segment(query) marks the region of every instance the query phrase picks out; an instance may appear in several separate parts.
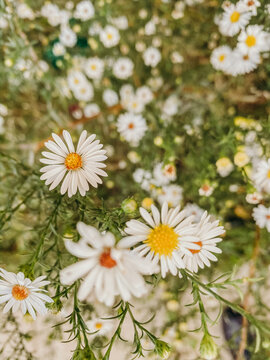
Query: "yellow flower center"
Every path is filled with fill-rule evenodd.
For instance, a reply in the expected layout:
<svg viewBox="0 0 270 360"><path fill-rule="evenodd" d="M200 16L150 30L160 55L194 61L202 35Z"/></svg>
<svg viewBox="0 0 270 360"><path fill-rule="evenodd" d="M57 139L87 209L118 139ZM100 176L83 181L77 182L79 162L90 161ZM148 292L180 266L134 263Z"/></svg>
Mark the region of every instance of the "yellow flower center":
<svg viewBox="0 0 270 360"><path fill-rule="evenodd" d="M18 285L13 286L12 291L12 295L15 300L19 300L20 301L25 300L29 295L29 290L24 286L20 285L16 284Z"/></svg>
<svg viewBox="0 0 270 360"><path fill-rule="evenodd" d="M225 55L223 54L219 56L219 61L222 62L225 60Z"/></svg>
<svg viewBox="0 0 270 360"><path fill-rule="evenodd" d="M100 330L102 327L103 326L102 323L98 322L95 324L96 329Z"/></svg>
<svg viewBox="0 0 270 360"><path fill-rule="evenodd" d="M240 13L236 11L235 11L231 14L230 19L232 23L234 23L238 21L240 17Z"/></svg>
<svg viewBox="0 0 270 360"><path fill-rule="evenodd" d="M96 70L96 68L97 68L95 64L92 64L91 67L92 70Z"/></svg>
<svg viewBox="0 0 270 360"><path fill-rule="evenodd" d="M270 180L270 170L268 170L267 174L267 178L269 178Z"/></svg>
<svg viewBox="0 0 270 360"><path fill-rule="evenodd" d="M200 249L196 250L194 249L190 249L190 252L193 254L199 253L201 250L202 246L202 242L200 241L194 243L200 246Z"/></svg>
<svg viewBox="0 0 270 360"><path fill-rule="evenodd" d="M143 242L146 244L150 247L151 251L152 251L156 254L168 256L171 256L173 251L177 249L178 248L179 240L179 235L175 233L175 232L172 228L167 225L161 224L150 231L148 238Z"/></svg>
<svg viewBox="0 0 270 360"><path fill-rule="evenodd" d="M80 155L76 153L69 153L65 160L65 165L68 170L76 170L82 167L82 159Z"/></svg>
<svg viewBox="0 0 270 360"><path fill-rule="evenodd" d="M246 38L245 42L248 47L252 47L255 46L256 42L256 40L255 36L251 35L250 35Z"/></svg>
<svg viewBox="0 0 270 360"><path fill-rule="evenodd" d="M109 33L107 35L107 39L110 40L111 40L113 36L111 35L113 34Z"/></svg>

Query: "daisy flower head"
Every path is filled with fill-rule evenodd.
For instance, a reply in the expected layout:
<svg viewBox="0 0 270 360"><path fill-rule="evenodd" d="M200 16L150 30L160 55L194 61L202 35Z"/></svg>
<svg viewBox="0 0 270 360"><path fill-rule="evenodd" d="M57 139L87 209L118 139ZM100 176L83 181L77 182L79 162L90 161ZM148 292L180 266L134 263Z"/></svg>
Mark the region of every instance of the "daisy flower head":
<svg viewBox="0 0 270 360"><path fill-rule="evenodd" d="M242 30L238 38L238 44L237 46L239 50L245 54L248 53L248 54L253 53L261 52L270 50L269 49L269 45L267 41L267 34L264 30L263 32L263 27L259 25L250 25L244 30Z"/></svg>
<svg viewBox="0 0 270 360"><path fill-rule="evenodd" d="M260 203L260 202L263 198L261 194L257 192L253 192L255 193L250 193L246 195L246 201L250 204L256 204Z"/></svg>
<svg viewBox="0 0 270 360"><path fill-rule="evenodd" d="M94 6L93 5L91 1L87 0L83 0L77 4L74 15L75 18L84 21L86 21L90 19L94 16L95 12Z"/></svg>
<svg viewBox="0 0 270 360"><path fill-rule="evenodd" d="M84 69L87 76L91 79L99 79L102 77L104 70L104 62L103 60L98 58L99 57L94 57L87 59Z"/></svg>
<svg viewBox="0 0 270 360"><path fill-rule="evenodd" d="M25 277L21 271L17 274L10 272L0 268L0 304L7 302L2 312L7 313L11 308L14 314L16 312L20 309L24 315L27 311L31 315L34 320L36 319L36 312L44 316L47 312L47 309L45 305L46 302L50 303L54 302L50 297L45 294L46 290L40 288L49 284L51 282L43 280L47 277L42 275L33 281Z"/></svg>
<svg viewBox="0 0 270 360"><path fill-rule="evenodd" d="M156 166L154 167L153 174L154 178L153 181L156 186L161 186L169 184L171 181L175 181L177 176L176 169L175 165L171 163L165 164L163 162L156 164Z"/></svg>
<svg viewBox="0 0 270 360"><path fill-rule="evenodd" d="M183 254L190 256L192 255L191 250L199 250L200 246L195 243L199 241L195 233L195 225L192 224L193 216L186 217L186 211L180 211L180 205L175 208L168 209L168 204L164 202L160 212L155 205L151 205L152 216L144 208L140 208L141 217L145 220L146 224L137 220L131 220L126 223L125 233L129 235L119 241L119 247L124 246L132 247L138 245L133 251L143 257L151 261L153 265L160 263L162 277L164 278L169 271L172 275L177 275L178 270L185 267L184 263L182 259Z"/></svg>
<svg viewBox="0 0 270 360"><path fill-rule="evenodd" d="M186 253L183 257L183 260L187 269L193 272L198 272L199 268L203 269L205 265L210 268L210 261L216 261L218 260L213 253L219 253L223 252L215 245L223 240L219 237L225 232L223 226L219 226L219 222L218 220L211 222L210 219L210 215L207 214L207 211L205 211L197 225L196 234L199 240L195 244L199 245L199 249L194 249L190 250L193 256L187 256Z"/></svg>
<svg viewBox="0 0 270 360"><path fill-rule="evenodd" d="M147 129L147 125L145 120L141 115L137 114L129 113L124 113L126 114L121 114L118 118L117 123L117 127L118 131L122 137L132 145L137 146L144 135Z"/></svg>
<svg viewBox="0 0 270 360"><path fill-rule="evenodd" d="M73 255L84 260L75 263L60 271L60 277L62 284L67 285L74 283L77 279L84 278L78 292L78 297L80 301L86 300L90 294L95 293L97 299L108 306L112 306L116 296L120 295L124 301L129 301L132 296L141 297L148 291L143 276L152 274L158 270L157 266L153 266L149 260L142 258L135 253L129 250L124 244L120 247L115 243L115 239L113 234L109 232L105 233L101 233L93 227L81 222L77 224L77 229L81 237L78 243L68 240L65 241L65 245L68 251Z"/></svg>
<svg viewBox="0 0 270 360"><path fill-rule="evenodd" d="M119 79L125 79L129 78L132 74L133 73L134 63L129 58L125 57L119 57L121 58L117 59L113 66L113 75Z"/></svg>
<svg viewBox="0 0 270 360"><path fill-rule="evenodd" d="M117 104L119 100L117 92L111 89L105 89L102 95L102 98L106 105L109 106L113 106Z"/></svg>
<svg viewBox="0 0 270 360"><path fill-rule="evenodd" d="M249 73L257 68L261 61L260 54L257 52L242 52L237 48L233 50L232 55L232 60L231 64L227 67L226 72L228 74L233 76L242 75L248 73Z"/></svg>
<svg viewBox="0 0 270 360"><path fill-rule="evenodd" d="M216 163L217 171L221 177L225 177L229 175L233 170L234 167L232 162L231 161L228 157L223 157L219 159L218 159Z"/></svg>
<svg viewBox="0 0 270 360"><path fill-rule="evenodd" d="M269 233L270 231L270 208L265 207L264 205L260 204L258 207L254 208L252 215L256 223L259 228L266 228Z"/></svg>
<svg viewBox="0 0 270 360"><path fill-rule="evenodd" d="M247 11L243 11L243 9L239 3L235 4L237 5L231 4L224 9L225 10L223 15L219 22L219 29L222 34L226 36L233 36L235 35L242 29L247 25L252 15L251 13Z"/></svg>
<svg viewBox="0 0 270 360"><path fill-rule="evenodd" d="M118 29L110 25L107 25L100 33L100 40L106 48L110 48L117 45L119 43L120 39L120 35Z"/></svg>
<svg viewBox="0 0 270 360"><path fill-rule="evenodd" d="M221 46L213 50L210 60L211 63L213 67L217 70L226 71L227 69L230 65L232 61L232 51L230 47L228 46Z"/></svg>
<svg viewBox="0 0 270 360"><path fill-rule="evenodd" d="M69 26L65 25L61 27L61 31L59 37L60 42L65 46L68 47L73 47L76 45L77 41L77 36L76 34Z"/></svg>
<svg viewBox="0 0 270 360"><path fill-rule="evenodd" d="M93 335L98 336L105 336L109 334L112 331L113 327L113 321L105 319L98 318L94 318L86 322L88 329L91 333L96 333Z"/></svg>
<svg viewBox="0 0 270 360"><path fill-rule="evenodd" d="M157 199L161 206L164 202L167 202L169 207L175 207L182 201L183 195L183 188L176 184L170 184L172 185L163 186L161 190L161 192L158 196Z"/></svg>
<svg viewBox="0 0 270 360"><path fill-rule="evenodd" d="M68 131L64 130L63 135L64 141L57 134L52 134L53 140L50 140L44 144L51 151L42 152L43 158L39 160L46 165L39 170L43 173L40 180L46 180L45 184L50 186L49 190L52 190L58 186L63 179L60 191L62 195L67 192L69 197L75 195L78 189L83 197L89 189L89 183L94 187L96 187L103 182L99 176L107 176L106 172L101 169L107 166L102 162L107 159L106 151L101 149L103 146L98 139L94 141L96 135L94 134L87 136L87 132L85 129L81 134L75 151L75 148L71 136Z"/></svg>
<svg viewBox="0 0 270 360"><path fill-rule="evenodd" d="M143 59L146 66L155 67L156 67L161 60L161 54L159 50L157 48L153 47L150 47L146 49L143 54Z"/></svg>
<svg viewBox="0 0 270 360"><path fill-rule="evenodd" d="M254 173L253 178L256 187L259 191L263 191L267 193L270 193L270 159L266 159L268 160L263 160L259 161L259 162Z"/></svg>
<svg viewBox="0 0 270 360"><path fill-rule="evenodd" d="M251 15L257 15L257 8L261 6L261 4L259 0L240 0L239 3L241 7L242 7L244 11L249 11L253 14Z"/></svg>

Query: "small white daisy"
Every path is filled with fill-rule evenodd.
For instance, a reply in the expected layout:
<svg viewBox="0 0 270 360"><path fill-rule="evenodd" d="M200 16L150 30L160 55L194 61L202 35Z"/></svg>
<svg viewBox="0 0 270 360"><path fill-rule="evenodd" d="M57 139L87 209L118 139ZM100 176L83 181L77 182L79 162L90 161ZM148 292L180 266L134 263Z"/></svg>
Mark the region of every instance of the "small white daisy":
<svg viewBox="0 0 270 360"><path fill-rule="evenodd" d="M42 156L46 157L39 160L43 163L47 165L39 170L44 174L41 176L41 180L46 180L45 184L50 186L49 190L56 188L60 183L63 180L60 191L63 196L67 191L69 197L75 195L78 189L83 197L89 189L89 183L96 188L102 181L99 176L107 176L106 172L101 169L107 166L103 162L107 157L105 155L106 151L102 149L103 145L97 140L93 141L97 135L93 134L87 138L87 131L85 130L81 133L76 150L75 150L72 139L68 131L64 130L63 135L66 145L58 135L52 133L53 141L50 140L44 144L51 152L42 152Z"/></svg>
<svg viewBox="0 0 270 360"><path fill-rule="evenodd" d="M160 51L156 48L154 47L150 47L146 49L143 54L143 59L146 66L156 67L161 60L161 55Z"/></svg>
<svg viewBox="0 0 270 360"><path fill-rule="evenodd" d="M68 74L67 80L69 88L73 91L75 91L85 84L87 81L86 77L85 76L81 71L75 70L71 70Z"/></svg>
<svg viewBox="0 0 270 360"><path fill-rule="evenodd" d="M199 189L199 195L208 197L211 196L214 190L214 187L206 183L202 185Z"/></svg>
<svg viewBox="0 0 270 360"><path fill-rule="evenodd" d="M143 86L138 88L137 88L136 92L136 96L139 102L141 102L145 105L149 103L153 100L154 96L152 91L151 90L148 86Z"/></svg>
<svg viewBox="0 0 270 360"><path fill-rule="evenodd" d="M205 211L196 204L192 203L187 203L184 209L185 209L187 216L191 216L191 214L194 218L194 222L197 223L200 221L202 216L204 212Z"/></svg>
<svg viewBox="0 0 270 360"><path fill-rule="evenodd" d="M84 68L84 70L87 76L91 79L99 79L102 77L104 70L104 62L103 60L98 58L99 57L94 57L86 60Z"/></svg>
<svg viewBox="0 0 270 360"><path fill-rule="evenodd" d="M84 113L85 117L89 117L89 118L94 116L100 113L100 107L95 103L91 103L93 104L87 104L84 109Z"/></svg>
<svg viewBox="0 0 270 360"><path fill-rule="evenodd" d="M266 228L269 233L270 231L270 208L266 208L264 205L260 204L259 206L253 209L253 213L252 215L257 225L261 228Z"/></svg>
<svg viewBox="0 0 270 360"><path fill-rule="evenodd" d="M123 101L121 101L122 106L130 112L138 114L143 112L144 108L145 108L144 103L142 100L135 95L128 97Z"/></svg>
<svg viewBox="0 0 270 360"><path fill-rule="evenodd" d="M113 66L113 72L114 76L120 79L126 79L130 77L132 75L134 66L133 62L128 58L126 57L122 57L118 59L117 59Z"/></svg>
<svg viewBox="0 0 270 360"><path fill-rule="evenodd" d="M119 100L117 92L111 89L108 89L104 90L102 97L103 100L107 106L113 106L117 104Z"/></svg>
<svg viewBox="0 0 270 360"><path fill-rule="evenodd" d="M239 4L243 9L245 11L249 11L253 14L251 15L257 15L257 8L261 6L261 5L260 1L256 0L240 0L239 3Z"/></svg>
<svg viewBox="0 0 270 360"><path fill-rule="evenodd" d="M256 168L256 171L254 172L253 179L255 183L256 188L260 191L264 191L268 193L270 193L270 159L266 159L268 160L261 160L258 164Z"/></svg>
<svg viewBox="0 0 270 360"><path fill-rule="evenodd" d="M223 226L219 226L219 220L210 222L210 215L205 211L201 218L201 219L197 226L196 232L195 232L199 239L196 243L201 248L191 250L192 256L183 255L183 260L187 269L193 272L197 272L199 268L203 269L205 265L210 267L210 261L208 260L215 261L219 260L211 253L219 253L223 252L215 245L222 240L219 236L225 233Z"/></svg>
<svg viewBox="0 0 270 360"><path fill-rule="evenodd" d="M261 194L257 192L253 192L255 193L250 193L246 195L246 201L250 204L256 204L260 203L260 202L263 198Z"/></svg>
<svg viewBox="0 0 270 360"><path fill-rule="evenodd" d="M144 135L147 129L147 125L145 119L140 115L136 115L132 113L124 113L126 114L122 114L118 117L117 124L117 129L120 134L124 139L130 143L136 147Z"/></svg>
<svg viewBox="0 0 270 360"><path fill-rule="evenodd" d="M73 90L73 92L74 96L77 100L86 102L90 101L93 97L94 96L94 92L93 87L91 83L87 81L84 82L84 83Z"/></svg>
<svg viewBox="0 0 270 360"><path fill-rule="evenodd" d="M246 29L241 31L241 33L238 38L238 44L237 46L239 50L245 54L247 53L249 54L255 52L255 53L259 52L268 51L269 49L269 45L267 42L267 34L264 30L263 32L263 27L258 25L251 25L246 28Z"/></svg>
<svg viewBox="0 0 270 360"><path fill-rule="evenodd" d="M221 177L225 177L229 175L233 170L234 168L233 164L230 159L226 157L221 157L223 158L218 159L216 163L217 171Z"/></svg>
<svg viewBox="0 0 270 360"><path fill-rule="evenodd" d="M33 319L36 319L36 312L44 316L47 312L47 307L44 305L46 302L51 303L54 301L51 298L43 293L47 291L39 288L51 283L49 281L45 281L46 276L41 276L33 281L25 277L21 271L17 274L10 272L0 268L0 277L2 278L0 281L0 304L7 302L3 310L4 314L5 313L12 309L13 313L17 312L20 309L24 315L27 311L31 315Z"/></svg>
<svg viewBox="0 0 270 360"><path fill-rule="evenodd" d="M232 59L231 63L227 68L225 71L228 74L235 76L245 74L250 72L256 69L260 63L261 62L260 55L258 52L252 52L248 53L248 52L245 53L236 48L232 53Z"/></svg>
<svg viewBox="0 0 270 360"><path fill-rule="evenodd" d="M193 216L187 217L185 210L180 211L180 206L168 210L168 204L165 202L162 206L161 212L153 205L151 206L152 216L141 206L140 213L147 225L137 220L131 220L126 223L125 231L128 236L119 241L119 247L126 246L132 247L139 244L133 251L140 254L140 256L144 256L155 265L160 263L161 267L161 274L164 278L168 271L176 276L179 268L184 268L184 263L182 259L183 254L192 255L191 250L199 250L200 246L196 244L199 240L195 233L195 225L192 224Z"/></svg>
<svg viewBox="0 0 270 360"><path fill-rule="evenodd" d="M94 16L95 12L95 11L94 7L91 1L87 0L83 0L77 4L74 14L74 18L79 19L83 21L86 21L90 19Z"/></svg>
<svg viewBox="0 0 270 360"><path fill-rule="evenodd" d="M161 206L164 202L167 202L170 208L171 207L176 207L181 201L183 197L183 190L181 186L174 184L170 184L172 185L163 186L160 193L157 198Z"/></svg>
<svg viewBox="0 0 270 360"><path fill-rule="evenodd" d="M76 45L77 41L77 36L75 32L69 27L65 25L61 27L61 31L59 37L60 42L65 46L68 47L73 47Z"/></svg>
<svg viewBox="0 0 270 360"><path fill-rule="evenodd" d="M169 164L165 164L161 162L161 163L156 164L154 168L153 173L154 179L153 177L153 182L156 186L160 186L169 184L171 181L175 181L177 176L176 169L175 165L170 163Z"/></svg>
<svg viewBox="0 0 270 360"><path fill-rule="evenodd" d="M112 321L108 319L95 318L88 321L86 321L86 326L87 324L88 330L92 333L96 333L92 335L99 336L105 336L109 334L112 330L114 326Z"/></svg>
<svg viewBox="0 0 270 360"><path fill-rule="evenodd" d="M247 25L252 15L250 12L243 11L242 7L238 4L234 5L235 4L230 4L230 6L226 7L223 15L219 22L219 29L222 34L226 36L233 36L235 35L242 29Z"/></svg>
<svg viewBox="0 0 270 360"><path fill-rule="evenodd" d="M232 51L230 47L228 46L221 46L213 50L211 56L210 61L213 67L217 70L226 71L229 66L230 66L232 59Z"/></svg>
<svg viewBox="0 0 270 360"><path fill-rule="evenodd" d="M115 46L119 43L120 37L120 35L118 29L110 25L107 25L100 33L100 40L106 48L109 48Z"/></svg>
<svg viewBox="0 0 270 360"><path fill-rule="evenodd" d="M52 51L55 57L56 56L63 56L66 52L66 50L63 44L59 42L58 42L53 45Z"/></svg>
<svg viewBox="0 0 270 360"><path fill-rule="evenodd" d="M139 256L134 252L130 251L123 243L121 247L115 244L115 239L113 234L109 232L105 233L101 233L93 227L81 222L77 224L77 229L82 238L78 243L68 240L65 241L65 245L68 251L73 255L84 260L75 263L60 271L60 277L62 284L69 285L81 278L85 279L81 283L78 293L78 297L80 301L86 300L90 294L94 293L99 301L104 303L108 306L112 306L116 296L120 295L124 301L129 301L131 296L140 297L144 295L147 291L146 284L142 275L150 275L157 271L157 267L152 265L150 261Z"/></svg>

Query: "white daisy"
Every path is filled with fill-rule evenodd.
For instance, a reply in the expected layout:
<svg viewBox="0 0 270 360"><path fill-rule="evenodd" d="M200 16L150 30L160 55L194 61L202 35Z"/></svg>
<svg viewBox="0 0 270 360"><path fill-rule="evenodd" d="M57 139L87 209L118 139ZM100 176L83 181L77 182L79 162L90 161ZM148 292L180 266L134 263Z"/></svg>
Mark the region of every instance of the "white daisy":
<svg viewBox="0 0 270 360"><path fill-rule="evenodd" d="M240 0L239 3L239 4L243 9L245 11L249 11L253 14L251 15L257 15L257 8L261 6L261 5L260 1L256 0Z"/></svg>
<svg viewBox="0 0 270 360"><path fill-rule="evenodd" d="M230 159L226 157L221 157L223 158L218 159L216 163L217 171L221 177L225 177L229 175L233 170L234 168L233 164Z"/></svg>
<svg viewBox="0 0 270 360"><path fill-rule="evenodd" d="M104 90L102 97L103 100L107 106L113 106L117 104L119 100L117 92L111 89L108 89Z"/></svg>
<svg viewBox="0 0 270 360"><path fill-rule="evenodd" d="M267 208L263 205L259 205L259 206L253 209L253 213L252 215L257 225L261 228L266 228L269 233L270 231L270 208Z"/></svg>
<svg viewBox="0 0 270 360"><path fill-rule="evenodd" d="M143 112L144 108L145 108L144 103L142 100L135 95L128 97L123 101L121 101L122 106L130 112L138 114Z"/></svg>
<svg viewBox="0 0 270 360"><path fill-rule="evenodd" d="M211 196L214 190L214 187L206 183L202 185L199 189L199 195L208 197Z"/></svg>
<svg viewBox="0 0 270 360"><path fill-rule="evenodd" d="M201 218L201 219L197 226L196 232L195 232L199 239L196 243L201 248L191 250L192 256L183 255L183 260L187 269L193 272L197 272L199 268L203 269L205 265L210 267L210 261L208 260L215 261L219 260L211 253L219 253L223 252L215 245L222 240L219 236L225 233L223 226L219 226L219 220L212 222L210 220L210 215L205 211Z"/></svg>
<svg viewBox="0 0 270 360"><path fill-rule="evenodd" d="M86 326L87 324L88 330L92 333L96 333L93 335L98 336L105 336L109 334L112 330L114 326L112 321L108 319L95 318L88 321L86 321Z"/></svg>
<svg viewBox="0 0 270 360"><path fill-rule="evenodd" d="M102 181L99 176L107 176L107 174L101 169L107 166L102 162L107 158L105 150L101 150L103 146L98 140L94 140L96 136L95 133L88 137L85 129L81 134L78 143L76 151L75 150L72 139L68 131L64 130L63 135L66 145L58 135L52 133L53 141L50 140L44 144L51 152L42 152L42 156L46 157L39 160L43 163L47 165L39 170L44 173L41 177L41 180L46 180L45 184L50 186L49 190L56 188L60 183L63 180L60 191L63 196L67 191L69 197L75 195L78 189L83 197L89 189L89 183L96 188Z"/></svg>
<svg viewBox="0 0 270 360"><path fill-rule="evenodd" d="M93 97L94 93L93 87L91 83L87 81L84 82L84 83L73 90L73 92L74 96L77 100L86 102L90 101Z"/></svg>
<svg viewBox="0 0 270 360"><path fill-rule="evenodd" d="M223 15L219 22L219 29L222 34L226 36L233 36L235 35L242 29L247 25L252 15L250 12L243 11L242 7L238 4L234 5L235 4L230 4L230 6L226 7Z"/></svg>
<svg viewBox="0 0 270 360"><path fill-rule="evenodd" d="M100 33L100 40L106 48L109 48L114 46L118 44L120 39L120 35L118 29L110 25L107 25Z"/></svg>
<svg viewBox="0 0 270 360"><path fill-rule="evenodd" d="M250 204L256 204L260 203L260 202L263 198L261 194L257 192L253 192L255 193L250 193L246 195L246 201Z"/></svg>
<svg viewBox="0 0 270 360"><path fill-rule="evenodd" d="M256 52L255 53L269 50L269 46L267 42L267 34L264 30L263 32L263 27L258 25L251 25L246 28L246 29L242 31L238 38L238 44L237 46L239 50L245 54L248 53L248 54L252 53Z"/></svg>
<svg viewBox="0 0 270 360"><path fill-rule="evenodd" d="M152 91L151 90L148 86L144 86L137 88L136 93L136 98L137 98L139 102L141 102L145 105L149 103L153 100L154 96Z"/></svg>
<svg viewBox="0 0 270 360"><path fill-rule="evenodd" d="M181 201L183 197L183 189L179 185L173 184L171 185L163 186L160 193L157 198L161 206L164 202L167 202L169 206L170 207L174 207L178 205Z"/></svg>
<svg viewBox="0 0 270 360"><path fill-rule="evenodd" d="M250 72L256 69L260 63L261 62L260 55L258 52L252 52L248 53L248 52L245 53L236 48L232 53L232 55L231 64L226 68L225 72L228 74L235 76L245 74Z"/></svg>
<svg viewBox="0 0 270 360"><path fill-rule="evenodd" d="M86 21L90 19L94 16L95 12L95 10L93 4L88 0L83 0L77 4L74 14L74 17L83 21Z"/></svg>
<svg viewBox="0 0 270 360"><path fill-rule="evenodd" d="M55 57L56 56L63 56L66 52L66 50L63 44L59 42L58 42L53 45L52 51Z"/></svg>
<svg viewBox="0 0 270 360"><path fill-rule="evenodd" d="M217 70L226 71L226 69L230 66L232 59L232 51L230 47L228 46L221 46L213 50L211 56L210 61L213 67Z"/></svg>
<svg viewBox="0 0 270 360"><path fill-rule="evenodd" d="M175 165L170 163L169 164L165 164L161 162L162 163L158 163L154 168L153 175L154 177L153 182L156 186L160 186L169 184L171 181L175 181L177 176L176 169Z"/></svg>
<svg viewBox="0 0 270 360"><path fill-rule="evenodd" d="M95 103L91 103L93 104L87 104L84 109L84 113L85 117L89 117L89 118L94 116L100 113L100 107Z"/></svg>
<svg viewBox="0 0 270 360"><path fill-rule="evenodd" d="M153 47L150 47L146 49L143 54L143 59L146 66L156 67L157 65L161 60L161 56L160 52L157 48Z"/></svg>
<svg viewBox="0 0 270 360"><path fill-rule="evenodd" d="M0 277L2 278L0 281L0 304L7 302L3 310L4 313L8 312L11 308L14 313L20 309L24 315L27 311L31 315L33 319L36 319L36 312L44 316L47 312L47 308L44 304L47 302L52 303L53 301L50 297L44 294L45 290L40 288L50 283L49 281L45 281L46 276L41 276L33 281L25 277L21 271L17 274L10 272L0 268Z"/></svg>
<svg viewBox="0 0 270 360"><path fill-rule="evenodd" d="M68 26L66 25L61 27L61 31L59 37L60 42L65 46L68 47L73 47L76 45L77 41L77 37L76 33Z"/></svg>
<svg viewBox="0 0 270 360"><path fill-rule="evenodd" d="M67 80L69 88L73 91L75 91L85 84L87 81L86 77L85 76L81 71L75 70L71 70L68 74Z"/></svg>
<svg viewBox="0 0 270 360"><path fill-rule="evenodd" d="M103 60L98 58L99 57L92 57L94 58L89 58L85 63L84 70L87 76L91 79L99 79L102 77L104 70L104 62Z"/></svg>
<svg viewBox="0 0 270 360"><path fill-rule="evenodd" d="M255 173L254 171L253 179L255 183L256 188L260 191L266 191L264 192L270 193L270 159L266 159L268 160L262 160L258 163Z"/></svg>
<svg viewBox="0 0 270 360"><path fill-rule="evenodd" d="M199 245L194 243L199 241L195 233L195 225L192 224L193 216L186 217L186 211L180 211L180 206L168 210L168 204L165 202L162 206L161 212L153 205L151 206L152 216L141 206L140 211L141 216L146 221L147 225L137 220L129 220L126 224L125 232L129 235L118 242L119 247L126 246L132 247L139 244L133 251L140 254L140 256L144 256L155 265L160 263L161 267L161 274L164 278L168 271L177 276L178 269L184 268L184 263L182 259L183 254L192 255L190 251L200 249Z"/></svg>
<svg viewBox="0 0 270 360"><path fill-rule="evenodd" d="M134 66L133 62L128 58L126 57L121 57L114 63L113 68L113 75L120 79L126 79L130 77L132 75Z"/></svg>
<svg viewBox="0 0 270 360"><path fill-rule="evenodd" d="M77 224L77 229L82 238L78 243L68 240L65 241L65 245L68 251L73 255L84 260L75 263L60 271L60 276L61 282L66 285L70 285L80 278L84 278L78 292L78 297L80 301L86 300L89 295L94 293L99 301L104 303L108 306L112 306L116 296L120 295L124 301L129 301L131 296L140 297L147 292L146 284L142 275L151 274L159 270L146 259L142 258L135 253L129 250L123 243L121 247L115 244L115 239L113 234L109 232L101 234L98 230L81 222Z"/></svg>
<svg viewBox="0 0 270 360"><path fill-rule="evenodd" d="M201 220L201 218L204 212L205 211L196 204L191 203L187 203L184 209L186 212L187 216L189 216L193 215L194 219L194 222L197 223Z"/></svg>
<svg viewBox="0 0 270 360"><path fill-rule="evenodd" d="M147 129L147 125L145 119L140 115L136 115L132 113L124 113L126 114L122 114L118 117L117 124L117 129L118 131L125 140L129 142L135 146L137 146L140 141L144 135Z"/></svg>

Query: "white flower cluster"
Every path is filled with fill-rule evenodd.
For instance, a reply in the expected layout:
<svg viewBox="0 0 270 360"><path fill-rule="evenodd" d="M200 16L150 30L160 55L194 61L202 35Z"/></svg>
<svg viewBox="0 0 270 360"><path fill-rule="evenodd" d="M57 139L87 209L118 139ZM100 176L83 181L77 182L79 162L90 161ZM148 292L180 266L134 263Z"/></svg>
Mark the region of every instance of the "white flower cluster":
<svg viewBox="0 0 270 360"><path fill-rule="evenodd" d="M270 48L270 33L264 30L263 25L248 25L252 17L257 14L257 8L261 6L260 2L257 0L240 0L235 4L225 1L223 5L224 11L222 15L215 19L221 33L226 36L232 37L238 34L237 43L236 47L233 49L226 45L215 48L211 56L211 63L215 69L220 70L230 75L235 76L248 73L256 69L261 62L261 53L269 52Z"/></svg>

